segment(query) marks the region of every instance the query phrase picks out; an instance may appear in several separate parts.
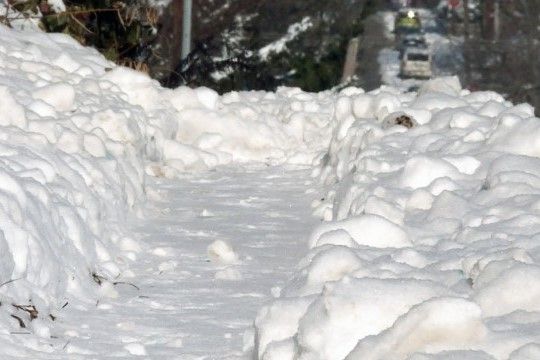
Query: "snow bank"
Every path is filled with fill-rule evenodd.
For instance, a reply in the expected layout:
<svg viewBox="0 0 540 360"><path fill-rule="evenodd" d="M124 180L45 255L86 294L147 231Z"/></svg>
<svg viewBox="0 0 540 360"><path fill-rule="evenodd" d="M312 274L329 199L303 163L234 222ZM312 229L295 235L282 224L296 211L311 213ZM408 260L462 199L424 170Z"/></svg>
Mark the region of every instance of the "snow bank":
<svg viewBox="0 0 540 360"><path fill-rule="evenodd" d="M229 163L254 161L275 164L286 162L304 164L310 164L323 150L328 143L334 100L331 93L309 94L293 88L280 88L276 93L258 92L227 93L221 97L211 90L206 88L192 89L181 87L174 90L166 91L163 95L178 112L176 119L179 128L171 142L164 146L164 161L178 159L184 161L183 152L173 148L179 143L188 146L195 150L193 155L199 155L206 166L210 167ZM190 159L185 165L193 164L196 159Z"/></svg>
<svg viewBox="0 0 540 360"><path fill-rule="evenodd" d="M138 202L144 196L144 166L141 155L146 145L145 130L146 116L141 110L124 101L120 92L111 90L112 84L99 79L110 64L94 51L83 48L67 36L16 32L0 25L0 268L0 333L17 331L23 324L40 337L49 338L54 321L49 315L57 316L66 303L76 306L87 306L105 293L99 290L121 275L137 257L138 246L136 240L129 238L124 226L127 213L136 211ZM37 309L37 319L31 320L29 309Z"/></svg>
<svg viewBox="0 0 540 360"><path fill-rule="evenodd" d="M525 104L513 105L496 93L463 91L455 77L426 82L417 93L403 93L387 86L369 93L347 91L340 94L335 106L332 140L314 175L320 177L327 190L323 199L314 203L316 214L327 220L314 230L309 239L309 252L276 300L262 309L255 323L255 354L258 358L305 359L513 359L537 358L540 345L540 247L537 241L540 230L540 144L540 120L534 117L531 107ZM405 115L412 120L402 126L398 120Z"/></svg>
<svg viewBox="0 0 540 360"><path fill-rule="evenodd" d="M178 172L208 169L236 162L264 162L268 164L290 163L295 164L309 164L324 151L330 138L332 113L335 100L331 92L315 94L306 93L297 88L280 88L276 93L258 92L233 92L220 96L211 89L180 87L173 90L161 88L157 83L144 75L128 69L118 67L104 75L103 79L114 83L126 96L127 102L142 107L150 121L147 127L149 142L148 146L152 146L154 163L147 167L147 172L151 175L173 177Z"/></svg>

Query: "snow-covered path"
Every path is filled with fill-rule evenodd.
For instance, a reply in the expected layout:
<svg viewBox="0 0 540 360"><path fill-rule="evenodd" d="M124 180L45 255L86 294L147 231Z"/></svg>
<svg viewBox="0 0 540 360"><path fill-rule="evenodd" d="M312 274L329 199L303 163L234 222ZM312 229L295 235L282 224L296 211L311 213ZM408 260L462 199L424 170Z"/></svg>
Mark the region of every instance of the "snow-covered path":
<svg viewBox="0 0 540 360"><path fill-rule="evenodd" d="M150 185L152 194L158 192L161 199L151 202L146 210L147 215L144 221L134 221L133 226L145 248L131 268L134 276L129 281L139 289L127 283L117 284L118 298L102 300L95 309L79 312L74 309L67 311L66 318L57 319L60 326L53 353L39 358L99 359L126 358L146 353L148 359L228 359L241 357L244 331L252 324L257 311L271 296L271 288L283 281L291 274L297 261L307 252L305 238L318 220L310 216L309 196L305 194L308 171L277 168L250 170L229 168L201 175L190 175L176 181L160 181ZM207 246L218 239L226 241L234 247L241 263L227 268L208 261Z"/></svg>

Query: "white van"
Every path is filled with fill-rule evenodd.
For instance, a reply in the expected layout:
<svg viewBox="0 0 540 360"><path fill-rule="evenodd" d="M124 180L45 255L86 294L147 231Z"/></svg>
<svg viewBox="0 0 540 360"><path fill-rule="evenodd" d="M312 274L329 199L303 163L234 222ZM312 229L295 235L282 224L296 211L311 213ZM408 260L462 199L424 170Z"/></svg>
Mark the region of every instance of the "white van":
<svg viewBox="0 0 540 360"><path fill-rule="evenodd" d="M404 52L403 56L401 60L400 72L400 76L403 78L411 77L414 78L430 78L432 75L432 57L430 52L428 49L420 48L407 48Z"/></svg>

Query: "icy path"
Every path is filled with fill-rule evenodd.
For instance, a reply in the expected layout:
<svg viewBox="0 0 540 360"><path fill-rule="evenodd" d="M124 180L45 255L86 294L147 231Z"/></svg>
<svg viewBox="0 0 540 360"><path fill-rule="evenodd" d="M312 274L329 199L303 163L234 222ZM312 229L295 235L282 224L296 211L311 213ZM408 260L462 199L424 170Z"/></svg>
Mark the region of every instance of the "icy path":
<svg viewBox="0 0 540 360"><path fill-rule="evenodd" d="M176 181L162 181L150 186L164 200L151 202L147 210L147 219L143 222L134 223L134 230L148 247L132 267L135 276L130 280L139 290L128 284L117 284L118 298L103 300L95 309L79 313L73 310L62 326L69 333L60 335L51 358L88 359L138 358L137 354L147 352L146 359L235 359L241 357L244 332L252 323L257 311L271 296L270 290L289 276L298 260L307 252L305 239L317 221L310 214L309 196L305 194L308 172L303 170L287 170L274 168L253 171L227 169L202 175L191 175ZM208 260L207 246L218 238L230 242L240 257L241 263L226 270ZM216 280L217 273L229 279Z"/></svg>

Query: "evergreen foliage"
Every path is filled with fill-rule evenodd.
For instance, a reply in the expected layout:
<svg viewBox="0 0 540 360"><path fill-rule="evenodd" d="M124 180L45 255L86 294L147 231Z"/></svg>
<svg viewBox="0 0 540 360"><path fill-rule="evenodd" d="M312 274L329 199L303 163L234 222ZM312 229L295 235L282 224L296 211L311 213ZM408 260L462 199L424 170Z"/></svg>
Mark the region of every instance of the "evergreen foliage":
<svg viewBox="0 0 540 360"><path fill-rule="evenodd" d="M166 86L175 87L181 85L210 87L220 91L264 89L273 90L279 86L296 86L308 91L319 91L333 87L339 84L348 40L362 32L363 19L368 15L376 2L372 0L308 0L300 2L289 0L194 0L194 48L188 59L180 62L178 46L181 40L178 25L181 21L181 1L174 1L158 15L158 10L149 5L148 0L64 0L65 10L53 9L46 0L8 0L11 8L16 12L39 20L41 28L49 32L63 32L72 36L84 45L95 47L109 59L118 63L148 72ZM259 49L283 37L290 25L298 23L307 18L311 21L311 26L286 43L286 48L263 57L259 53ZM163 28L167 33L159 32Z"/></svg>
<svg viewBox="0 0 540 360"><path fill-rule="evenodd" d="M59 32L69 34L84 45L95 47L109 59L118 63L143 69L145 63L149 56L149 46L155 37L157 30L158 11L144 1L132 0L121 1L101 0L65 0L65 10L61 11L56 10L45 0L26 0L22 1L12 0L8 2L8 11L10 7L18 16L39 20L39 27L48 32ZM3 22L10 26L10 17L6 16Z"/></svg>
<svg viewBox="0 0 540 360"><path fill-rule="evenodd" d="M210 86L220 91L255 89L273 90L279 86L291 86L300 87L307 91L320 91L336 86L340 82L347 45L350 39L362 32L364 19L374 11L377 2L370 0L333 0L322 2L317 0L295 1L290 0L258 1L255 8L252 1L244 0L232 0L226 3L234 4L234 13L220 12L216 11L220 2L213 2L213 6L209 6L206 0L195 0L195 6L202 11L194 21L196 42L194 52L188 61L176 66L171 76L166 76L161 83L167 86L177 86L182 84ZM272 52L266 58L259 55L258 50L286 35L289 25L301 23L307 17L312 25L298 34L295 38L287 42L283 51ZM203 38L197 38L197 33L212 34ZM213 22L212 11L221 14ZM214 31L205 27L205 22L215 27Z"/></svg>

